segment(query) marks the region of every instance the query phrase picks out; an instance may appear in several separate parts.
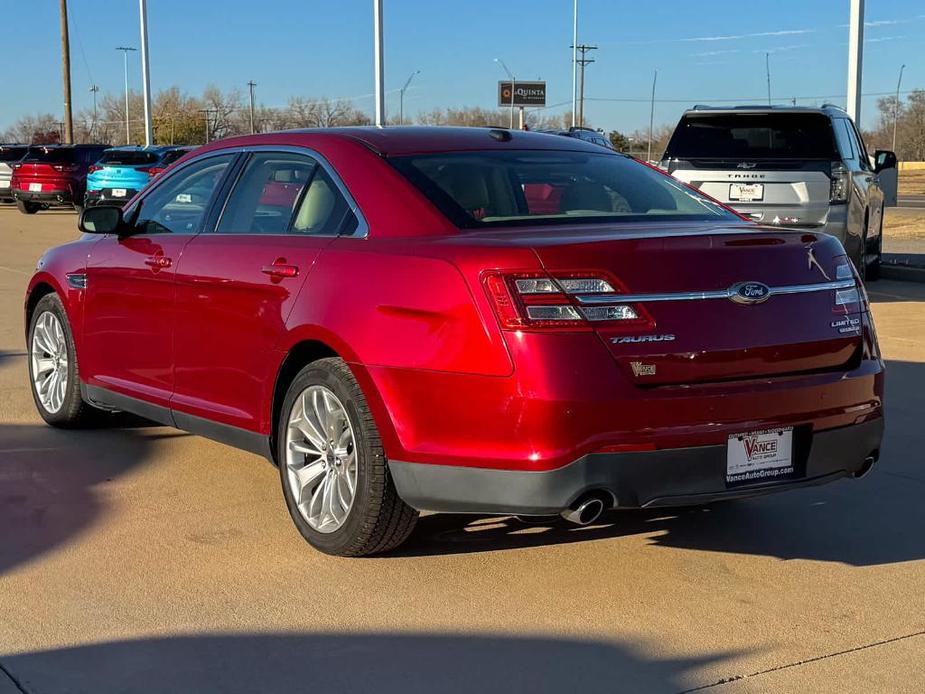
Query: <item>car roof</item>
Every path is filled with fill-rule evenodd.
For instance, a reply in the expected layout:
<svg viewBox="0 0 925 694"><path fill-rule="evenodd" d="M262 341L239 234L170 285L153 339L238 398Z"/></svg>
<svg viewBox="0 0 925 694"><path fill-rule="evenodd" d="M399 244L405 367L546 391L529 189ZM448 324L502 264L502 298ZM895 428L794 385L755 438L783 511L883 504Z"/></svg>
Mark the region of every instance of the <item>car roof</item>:
<svg viewBox="0 0 925 694"><path fill-rule="evenodd" d="M181 150L188 149L188 146L176 145L157 145L148 147L144 146L125 145L123 146L108 147L106 151L133 151L159 153L175 150Z"/></svg>
<svg viewBox="0 0 925 694"><path fill-rule="evenodd" d="M380 155L389 156L457 151L526 149L600 152L599 146L584 142L576 138L566 138L542 133L501 128L432 126L391 126L383 128L371 126L346 127L291 130L271 134L284 142L303 135L317 138L349 140L360 143ZM234 137L222 143L245 146L252 140L265 141L266 135Z"/></svg>
<svg viewBox="0 0 925 694"><path fill-rule="evenodd" d="M740 113L812 113L837 117L847 117L847 112L839 106L827 104L820 107L772 105L711 106L707 105L697 105L685 111L684 115L695 114L708 114L719 113L723 114Z"/></svg>

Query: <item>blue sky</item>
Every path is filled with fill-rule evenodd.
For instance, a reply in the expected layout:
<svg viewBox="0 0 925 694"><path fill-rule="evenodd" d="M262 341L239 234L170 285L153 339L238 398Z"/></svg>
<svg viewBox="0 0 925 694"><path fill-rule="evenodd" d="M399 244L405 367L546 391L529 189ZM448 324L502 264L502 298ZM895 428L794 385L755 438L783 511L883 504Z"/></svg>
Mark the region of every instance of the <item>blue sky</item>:
<svg viewBox="0 0 925 694"><path fill-rule="evenodd" d="M848 0L682 1L580 0L579 41L599 45L586 76L586 117L596 126L627 131L646 126L653 69L659 71L656 123L673 123L686 105L725 99L754 102L766 99L765 52L770 52L773 97L828 97L823 100L842 103L846 80ZM256 80L258 101L269 106L283 105L290 95L352 97L358 107L372 111L372 1L364 0L149 0L152 89L175 85L195 94L211 82L227 90ZM386 89L397 89L414 69L422 71L405 97L406 113L442 106L495 105L497 80L505 76L492 58L501 57L520 79L546 79L550 104L568 102L550 112L568 110L571 96L571 0L385 0ZM61 77L57 0L5 1L0 35L5 68L0 74L0 131L20 116L38 111L60 114ZM72 75L75 109L91 104L89 86L95 82L103 92L122 93L122 58L115 45L139 45L136 0L70 0ZM907 64L902 90L925 86L925 4L920 0L867 0L864 93L895 91L900 64ZM140 87L140 61L136 53L129 69L133 87ZM864 99L864 125L872 121L876 96ZM389 93L389 110L397 110L397 94Z"/></svg>

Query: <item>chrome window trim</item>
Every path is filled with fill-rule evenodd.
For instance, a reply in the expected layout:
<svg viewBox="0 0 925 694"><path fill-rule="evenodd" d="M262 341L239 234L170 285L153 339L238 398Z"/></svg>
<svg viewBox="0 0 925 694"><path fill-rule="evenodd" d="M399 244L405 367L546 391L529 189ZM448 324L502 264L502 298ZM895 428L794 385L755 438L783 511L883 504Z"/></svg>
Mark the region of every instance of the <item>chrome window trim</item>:
<svg viewBox="0 0 925 694"><path fill-rule="evenodd" d="M278 234L260 234L261 238L279 236L313 238L367 238L369 231L368 224L356 201L339 175L327 159L319 152L313 148L291 145L255 145L229 148L225 150L214 150L218 152L235 152L239 154L268 153L287 153L311 157L321 166L337 187L339 191L346 201L349 209L357 217L357 227L352 234L301 234L289 232ZM247 163L236 173L236 178L222 203L222 207L216 221L215 228L216 230L229 200L234 191L235 186L243 173Z"/></svg>
<svg viewBox="0 0 925 694"><path fill-rule="evenodd" d="M735 293L731 287L727 289L688 292L640 294L575 295L579 303L586 305L645 302L686 301L698 300L731 299ZM769 287L770 291L768 296L800 294L853 288L857 286L854 279L848 279L821 283Z"/></svg>

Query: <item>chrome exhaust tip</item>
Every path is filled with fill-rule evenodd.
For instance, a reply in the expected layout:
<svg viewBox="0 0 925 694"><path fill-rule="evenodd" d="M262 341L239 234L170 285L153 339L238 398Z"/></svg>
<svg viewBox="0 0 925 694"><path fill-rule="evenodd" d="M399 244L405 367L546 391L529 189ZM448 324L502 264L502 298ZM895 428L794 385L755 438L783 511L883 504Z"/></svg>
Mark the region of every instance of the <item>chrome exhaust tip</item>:
<svg viewBox="0 0 925 694"><path fill-rule="evenodd" d="M595 497L591 497L577 504L571 508L563 510L561 513L562 518L577 525L584 526L592 523L597 520L604 510L604 502L599 498Z"/></svg>
<svg viewBox="0 0 925 694"><path fill-rule="evenodd" d="M871 455L866 457L860 469L853 474L854 479L860 479L866 476L871 470L877 461L878 455Z"/></svg>

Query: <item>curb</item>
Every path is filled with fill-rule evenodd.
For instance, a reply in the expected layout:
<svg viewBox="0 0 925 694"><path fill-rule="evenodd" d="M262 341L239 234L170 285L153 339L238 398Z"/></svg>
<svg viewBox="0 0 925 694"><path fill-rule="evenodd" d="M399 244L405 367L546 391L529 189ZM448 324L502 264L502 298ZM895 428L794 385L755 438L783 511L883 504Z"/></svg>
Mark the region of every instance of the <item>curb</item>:
<svg viewBox="0 0 925 694"><path fill-rule="evenodd" d="M881 263L880 276L884 279L925 283L925 268L906 265Z"/></svg>

